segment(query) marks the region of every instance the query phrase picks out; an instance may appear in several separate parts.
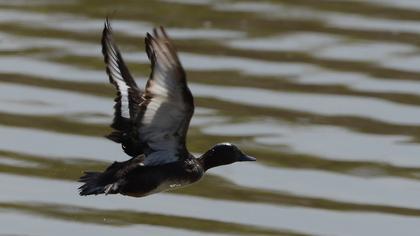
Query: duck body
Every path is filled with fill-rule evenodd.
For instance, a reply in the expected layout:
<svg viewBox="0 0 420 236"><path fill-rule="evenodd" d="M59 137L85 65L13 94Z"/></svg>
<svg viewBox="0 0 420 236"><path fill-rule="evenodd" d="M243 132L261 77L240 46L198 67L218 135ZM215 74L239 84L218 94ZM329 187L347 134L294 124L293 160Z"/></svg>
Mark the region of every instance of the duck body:
<svg viewBox="0 0 420 236"><path fill-rule="evenodd" d="M140 90L130 73L113 39L110 25L107 18L102 37L102 50L109 80L118 91L114 107L114 118L111 125L113 131L107 138L122 145L123 151L132 158L123 162L114 162L102 172L86 172L79 180L83 185L79 187L80 195L117 194L140 197L185 186L198 181L208 169L218 166L225 165L240 161L255 161L255 158L247 156L234 145L227 143L217 144L206 152L201 157L195 158L186 148L186 137L190 121L194 111L194 103L192 94L187 85L186 76L178 57L174 46L163 28L154 29L153 35L149 34L145 37L146 52L151 62L152 70L144 91Z"/></svg>
<svg viewBox="0 0 420 236"><path fill-rule="evenodd" d="M134 158L125 162L115 162L102 173L94 172L87 172L85 176L87 182L81 190L81 195L100 194L119 194L137 197L141 197L160 192L180 188L198 181L204 175L204 170L199 160L191 156L185 160L154 166L142 166L140 161Z"/></svg>

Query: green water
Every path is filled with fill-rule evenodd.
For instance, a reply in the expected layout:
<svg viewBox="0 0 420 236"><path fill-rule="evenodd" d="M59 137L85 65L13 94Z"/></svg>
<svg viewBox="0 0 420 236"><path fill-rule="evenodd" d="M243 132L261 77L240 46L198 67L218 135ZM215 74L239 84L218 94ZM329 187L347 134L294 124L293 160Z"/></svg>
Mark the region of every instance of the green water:
<svg viewBox="0 0 420 236"><path fill-rule="evenodd" d="M56 1L48 0L0 1L0 235L214 235L419 235L420 217L420 2L407 0L329 1L291 0L266 1L230 0L113 1L83 0ZM198 155L217 142L233 142L259 160L255 163L239 163L211 170L202 181L187 188L142 198L115 196L79 197L77 179L84 170L101 170L113 161L128 159L119 146L103 138L111 130L108 126L112 119L114 90L107 82L100 46L100 38L105 16L110 16L116 40L131 71L143 87L150 72L149 63L145 54L143 37L156 26L164 26L178 48L196 104L196 112L188 135L188 149Z"/></svg>

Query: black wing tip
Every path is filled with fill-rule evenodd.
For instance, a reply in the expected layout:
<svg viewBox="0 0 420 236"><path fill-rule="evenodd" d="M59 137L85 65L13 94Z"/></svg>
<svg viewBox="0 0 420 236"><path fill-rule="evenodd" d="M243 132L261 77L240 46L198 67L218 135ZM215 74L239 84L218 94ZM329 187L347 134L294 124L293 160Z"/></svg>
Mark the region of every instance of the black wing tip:
<svg viewBox="0 0 420 236"><path fill-rule="evenodd" d="M148 41L156 40L162 38L169 40L169 37L167 33L166 32L165 28L161 25L156 27L155 26L152 30L152 33L147 32L146 35L145 40L150 40Z"/></svg>
<svg viewBox="0 0 420 236"><path fill-rule="evenodd" d="M101 45L102 43L102 52L105 57L106 55L106 50L109 46L106 44L113 39L111 39L112 34L112 30L108 17L105 20L104 24L104 28L102 32Z"/></svg>
<svg viewBox="0 0 420 236"><path fill-rule="evenodd" d="M154 37L158 37L159 36L158 33L156 26L154 29L153 27L153 33Z"/></svg>
<svg viewBox="0 0 420 236"><path fill-rule="evenodd" d="M144 43L146 47L146 51L147 57L151 60L152 60L153 54L153 49L152 42L154 39L152 35L148 33L147 33L145 38L144 39Z"/></svg>
<svg viewBox="0 0 420 236"><path fill-rule="evenodd" d="M163 26L153 27L152 33L147 32L146 34L145 41L146 54L147 54L149 59L150 59L152 64L152 68L153 68L156 57L154 50L155 50L155 47L162 47L160 46L159 46L161 42L165 41L171 44L171 41L165 30ZM168 47L173 48L173 46L165 46Z"/></svg>
<svg viewBox="0 0 420 236"><path fill-rule="evenodd" d="M145 39L145 50L148 57L151 62L152 69L154 67L156 58L155 57L154 49L152 41L153 43L155 40L154 36L153 36L149 33L147 33Z"/></svg>
<svg viewBox="0 0 420 236"><path fill-rule="evenodd" d="M149 33L147 31L145 38L145 42L146 46L150 45L150 43L154 40L153 36Z"/></svg>
<svg viewBox="0 0 420 236"><path fill-rule="evenodd" d="M109 46L110 48L110 45L106 45L111 43L111 47L116 47L113 42L112 35L112 30L113 32L109 18L107 16L104 23L104 28L102 32L101 45L102 43L102 52L105 56L106 50Z"/></svg>
<svg viewBox="0 0 420 236"><path fill-rule="evenodd" d="M161 25L162 26L159 26L160 31L161 31L163 36L167 39L169 39L169 37L167 33L166 32L165 28Z"/></svg>
<svg viewBox="0 0 420 236"><path fill-rule="evenodd" d="M107 15L104 22L104 31L102 32L112 32L112 29L110 19Z"/></svg>
<svg viewBox="0 0 420 236"><path fill-rule="evenodd" d="M168 39L169 39L168 34L167 34L165 29L161 24L160 26L154 27L152 31L153 32L153 36L158 39L158 38L162 38L163 35L163 38ZM149 34L148 32L147 34Z"/></svg>

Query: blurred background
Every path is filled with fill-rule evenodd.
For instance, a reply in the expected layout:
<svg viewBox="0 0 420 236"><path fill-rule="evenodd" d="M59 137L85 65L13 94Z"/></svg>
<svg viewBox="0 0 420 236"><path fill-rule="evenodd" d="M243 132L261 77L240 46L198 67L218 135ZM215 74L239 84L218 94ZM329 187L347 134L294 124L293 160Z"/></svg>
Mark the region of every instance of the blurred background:
<svg viewBox="0 0 420 236"><path fill-rule="evenodd" d="M252 235L420 235L420 1L400 0L319 1L305 0L260 1L240 0L167 0L163 1L105 0L0 0L0 235L28 236L45 235ZM116 40L131 71L143 87L150 70L144 47L143 36L155 26L165 25L179 50L197 106L189 133L188 144L190 151L199 155L215 143L225 141L233 142L258 159L257 163L241 163L212 169L200 183L177 191L159 194L140 199L118 196L79 197L76 180L84 170L103 170L111 161L128 159L119 146L103 138L110 130L108 126L112 119L114 90L108 82L100 49L100 38L105 15L110 15Z"/></svg>

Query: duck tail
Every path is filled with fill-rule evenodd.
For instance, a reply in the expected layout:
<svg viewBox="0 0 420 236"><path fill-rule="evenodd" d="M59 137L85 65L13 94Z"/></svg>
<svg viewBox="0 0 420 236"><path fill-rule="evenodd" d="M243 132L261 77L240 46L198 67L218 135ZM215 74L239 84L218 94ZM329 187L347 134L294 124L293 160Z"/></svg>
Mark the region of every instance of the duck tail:
<svg viewBox="0 0 420 236"><path fill-rule="evenodd" d="M78 193L82 196L90 195L95 194L95 195L104 193L104 186L100 184L100 178L102 173L96 172L85 172L85 175L81 176L79 180L79 182L85 183L83 185L79 187L80 192Z"/></svg>
<svg viewBox="0 0 420 236"><path fill-rule="evenodd" d="M82 196L92 195L105 194L109 194L116 193L116 187L117 187L116 183L110 183L110 181L107 181L106 175L103 174L105 173L95 172L85 172L85 175L81 176L79 180L79 182L85 183L83 185L79 187L80 192L78 193Z"/></svg>

